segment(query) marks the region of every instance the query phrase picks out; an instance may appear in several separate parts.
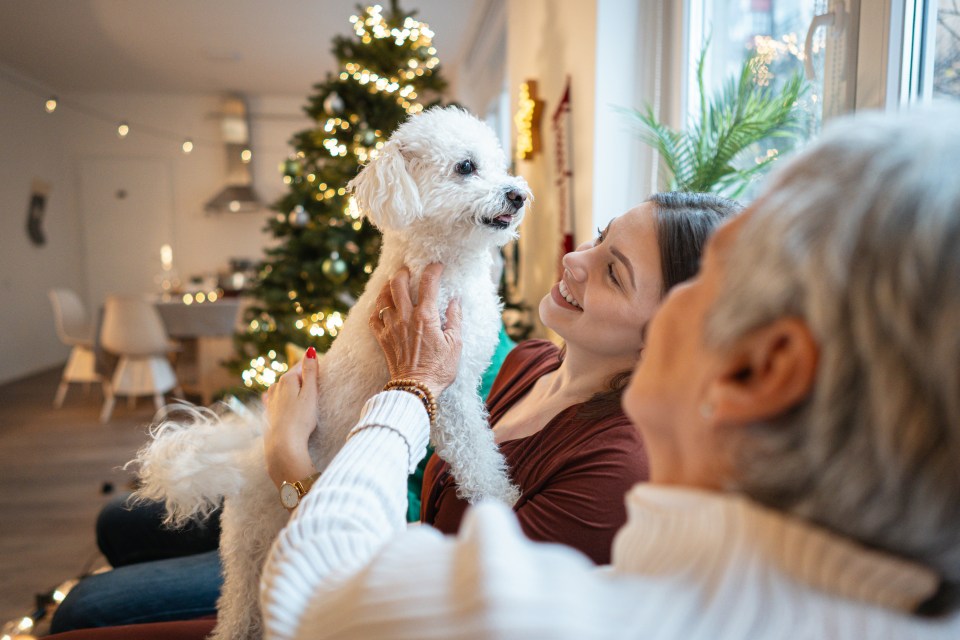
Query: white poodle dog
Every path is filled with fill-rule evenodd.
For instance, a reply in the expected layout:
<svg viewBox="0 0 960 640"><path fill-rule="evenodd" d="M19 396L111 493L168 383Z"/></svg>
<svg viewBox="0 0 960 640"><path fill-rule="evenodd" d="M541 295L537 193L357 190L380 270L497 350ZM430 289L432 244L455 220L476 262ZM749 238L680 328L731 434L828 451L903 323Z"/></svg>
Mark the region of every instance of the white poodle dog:
<svg viewBox="0 0 960 640"><path fill-rule="evenodd" d="M507 162L491 128L459 108L434 108L405 122L350 185L359 209L384 233L380 262L329 351L320 361L318 426L308 445L317 470L323 470L343 444L365 401L383 388L389 377L383 355L368 325L378 292L400 267L409 266L414 296L423 267L432 262L444 263L438 306L443 311L452 297L460 298L462 306L462 356L456 381L438 400L438 415L430 437L439 455L450 464L462 496L473 502L486 496L512 504L518 496L486 420L484 405L477 391L480 377L490 361L498 339L501 307L491 275L491 249L514 237L531 195L524 180L507 174ZM262 632L258 593L261 570L271 544L288 518L265 468L262 433L266 425L261 412L253 410L216 415L206 409L188 409L184 420L166 419L153 430L153 439L138 455L141 498L165 501L169 521L176 525L209 512L224 498L220 552L226 579L218 605L218 622L212 637L224 640L261 638Z"/></svg>

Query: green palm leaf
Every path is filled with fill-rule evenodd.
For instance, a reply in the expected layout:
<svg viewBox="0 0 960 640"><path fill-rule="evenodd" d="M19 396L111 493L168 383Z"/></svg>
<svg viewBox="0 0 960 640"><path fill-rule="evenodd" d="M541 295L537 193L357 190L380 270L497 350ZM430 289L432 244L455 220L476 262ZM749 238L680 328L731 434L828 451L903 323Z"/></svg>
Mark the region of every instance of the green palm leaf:
<svg viewBox="0 0 960 640"><path fill-rule="evenodd" d="M769 139L783 139L789 143L797 137L800 118L796 105L807 89L807 85L799 71L790 77L780 90L758 85L753 78L752 59L745 60L739 76L728 78L715 95L707 99L704 78L705 47L698 61L697 78L700 94L699 115L682 131L674 130L658 121L651 106L647 105L643 110L620 109L635 121L641 141L657 150L666 178L666 185L672 190L715 192L735 197L742 194L753 179L765 172L776 156L763 157L746 166L740 166L746 151Z"/></svg>

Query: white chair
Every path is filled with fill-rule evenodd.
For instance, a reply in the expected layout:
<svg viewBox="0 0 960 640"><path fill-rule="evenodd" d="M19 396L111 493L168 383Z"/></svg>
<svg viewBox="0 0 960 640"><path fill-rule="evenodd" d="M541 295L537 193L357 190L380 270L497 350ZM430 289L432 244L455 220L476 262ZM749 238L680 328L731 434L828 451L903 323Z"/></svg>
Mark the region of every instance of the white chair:
<svg viewBox="0 0 960 640"><path fill-rule="evenodd" d="M153 395L157 411L164 406L164 394L172 390L178 395L182 395L175 373L166 354L176 349L176 345L170 342L161 319L154 305L140 297L128 296L110 296L106 301L100 340L103 348L120 357L112 378L110 391L105 401L101 414L101 422L109 422L117 395L128 396L132 404L138 396Z"/></svg>
<svg viewBox="0 0 960 640"><path fill-rule="evenodd" d="M93 349L93 330L82 302L73 290L62 288L49 290L48 295L53 307L57 333L60 340L72 349L64 370L56 393L54 407L61 408L71 383L103 383L105 395L109 395L108 384L96 371L96 361Z"/></svg>

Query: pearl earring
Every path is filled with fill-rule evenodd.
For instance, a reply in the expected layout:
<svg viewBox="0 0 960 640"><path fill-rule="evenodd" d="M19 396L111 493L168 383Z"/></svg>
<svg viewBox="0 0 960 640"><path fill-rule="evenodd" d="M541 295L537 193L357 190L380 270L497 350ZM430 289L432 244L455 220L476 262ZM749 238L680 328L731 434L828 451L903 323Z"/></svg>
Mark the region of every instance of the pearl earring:
<svg viewBox="0 0 960 640"><path fill-rule="evenodd" d="M699 410L701 415L704 419L710 419L713 415L714 411L714 407L712 403L706 401L700 404Z"/></svg>

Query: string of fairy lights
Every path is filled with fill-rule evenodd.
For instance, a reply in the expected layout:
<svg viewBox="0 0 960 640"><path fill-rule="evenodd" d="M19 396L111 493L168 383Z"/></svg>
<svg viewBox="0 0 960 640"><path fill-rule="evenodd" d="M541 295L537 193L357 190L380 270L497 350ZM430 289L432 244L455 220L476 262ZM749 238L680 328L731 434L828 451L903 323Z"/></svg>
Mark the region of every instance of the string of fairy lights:
<svg viewBox="0 0 960 640"><path fill-rule="evenodd" d="M392 39L398 47L409 43L416 56L408 59L406 68L399 69L387 78L350 61L339 77L343 80L353 79L362 85L368 85L371 93L384 92L396 95L397 102L411 115L423 111L423 105L415 102L417 95L414 86L404 82L430 73L440 62L432 43L434 33L427 24L410 17L405 18L403 28L388 28L381 4L366 8L364 15L354 15L350 17L355 33L365 45L376 39ZM65 108L112 126L118 139L126 140L133 134L143 134L156 138L175 142L183 154L189 155L200 145L218 148L222 146L222 142L176 132L144 123L134 123L127 118L117 116L74 99L65 100L33 82L8 72L0 66L0 72L7 81L41 98L44 112L52 115ZM333 137L325 140L324 145L333 156L344 156L351 150L362 163L376 156L373 150L383 146L382 132L374 131L370 140L359 140L350 146ZM329 133L337 126L350 130L350 123L338 118L331 118L323 127ZM252 151L244 148L241 152L241 160L247 164L252 160Z"/></svg>
<svg viewBox="0 0 960 640"><path fill-rule="evenodd" d="M352 15L350 20L356 34L365 45L376 39L392 39L397 46L410 45L414 55L406 61L406 67L398 69L389 76L383 76L354 62L348 62L339 76L342 81L352 79L361 85L368 86L371 93L396 94L397 103L411 115L423 110L423 105L415 102L418 96L414 86L407 81L429 74L440 62L432 41L434 34L428 24L406 16L402 28L389 28L381 4L365 8L364 15ZM34 83L0 68L0 72L8 81L41 98L45 113L52 114L67 109L110 125L118 138L124 140L138 134L175 142L183 154L189 155L200 145L218 148L222 146L221 142L191 135L184 135L171 130L117 116L72 98L66 100ZM381 131L364 132L360 130L350 145L334 136L324 139L324 146L332 156L343 156L352 151L361 163L372 159L384 143ZM324 131L331 133L338 127L348 133L354 123L340 118L330 118L324 125ZM253 153L245 148L241 153L241 159L249 164Z"/></svg>
<svg viewBox="0 0 960 640"><path fill-rule="evenodd" d="M157 139L174 142L184 155L189 155L199 146L214 148L221 148L223 142L193 135L184 135L171 130L140 122L134 122L124 117L120 117L89 105L84 102L73 98L61 99L56 92L50 91L35 82L16 75L0 66L0 76L12 84L40 98L44 112L51 115L67 110L104 123L113 129L116 136L121 140L126 140L141 134ZM252 160L252 152L245 148L241 153L241 160L247 164Z"/></svg>

